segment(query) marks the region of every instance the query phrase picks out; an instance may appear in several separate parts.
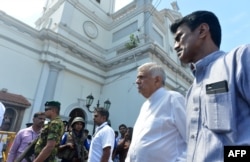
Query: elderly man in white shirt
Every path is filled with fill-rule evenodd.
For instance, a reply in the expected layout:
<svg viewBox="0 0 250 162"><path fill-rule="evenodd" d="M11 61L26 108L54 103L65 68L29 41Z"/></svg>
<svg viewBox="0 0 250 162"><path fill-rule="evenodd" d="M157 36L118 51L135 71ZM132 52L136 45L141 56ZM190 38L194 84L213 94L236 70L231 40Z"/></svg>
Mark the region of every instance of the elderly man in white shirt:
<svg viewBox="0 0 250 162"><path fill-rule="evenodd" d="M171 91L167 91L164 87L165 83L166 75L162 67L154 63L146 63L139 67L136 82L138 86L138 91L147 99L144 103L141 108L140 113L134 126L132 141L125 162L165 162L186 161L186 129L185 100L183 96L177 92Z"/></svg>

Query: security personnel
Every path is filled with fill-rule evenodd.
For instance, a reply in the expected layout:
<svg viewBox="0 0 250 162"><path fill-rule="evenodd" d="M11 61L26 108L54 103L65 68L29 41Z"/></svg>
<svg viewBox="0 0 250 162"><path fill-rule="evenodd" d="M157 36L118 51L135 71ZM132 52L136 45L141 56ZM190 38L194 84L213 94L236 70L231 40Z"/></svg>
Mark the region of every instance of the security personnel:
<svg viewBox="0 0 250 162"><path fill-rule="evenodd" d="M85 123L84 119L81 117L75 117L71 124L72 131L65 133L62 139L61 145L59 147L59 151L57 155L58 157L59 158L63 160L60 162L82 162L87 159L88 153L84 145L84 140L85 142L86 137L84 133Z"/></svg>
<svg viewBox="0 0 250 162"><path fill-rule="evenodd" d="M60 142L62 136L64 132L64 125L60 117L59 118L60 106L60 102L54 101L49 101L45 103L45 114L48 119L50 119L49 123L45 125L37 142L35 146L35 153L36 159L32 162L56 162L56 156Z"/></svg>

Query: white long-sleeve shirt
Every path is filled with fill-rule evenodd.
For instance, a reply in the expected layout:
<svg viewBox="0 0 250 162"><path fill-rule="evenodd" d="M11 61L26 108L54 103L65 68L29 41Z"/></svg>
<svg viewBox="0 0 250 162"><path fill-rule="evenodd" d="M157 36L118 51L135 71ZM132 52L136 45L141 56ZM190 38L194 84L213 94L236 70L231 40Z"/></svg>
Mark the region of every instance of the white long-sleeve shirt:
<svg viewBox="0 0 250 162"><path fill-rule="evenodd" d="M160 88L149 97L142 106L140 113L134 126L132 141L127 155L126 162L167 162L173 162L181 160L185 161L186 141L185 143L186 135L186 125L185 104L185 100L183 96L177 92L172 91L168 91L163 88Z"/></svg>

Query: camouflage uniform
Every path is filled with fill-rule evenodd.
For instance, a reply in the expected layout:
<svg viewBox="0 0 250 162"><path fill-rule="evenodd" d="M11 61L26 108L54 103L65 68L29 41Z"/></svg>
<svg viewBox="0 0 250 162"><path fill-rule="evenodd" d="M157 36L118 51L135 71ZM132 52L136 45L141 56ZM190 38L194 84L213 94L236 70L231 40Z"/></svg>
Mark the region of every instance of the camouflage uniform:
<svg viewBox="0 0 250 162"><path fill-rule="evenodd" d="M45 146L46 146L47 140L55 140L56 142L56 146L52 151L52 152L48 158L47 157L46 162L56 162L56 155L58 150L58 146L60 145L61 138L64 132L64 125L62 121L59 116L53 120L49 122L49 123L45 125L41 132L41 134L35 146L35 152L36 158Z"/></svg>

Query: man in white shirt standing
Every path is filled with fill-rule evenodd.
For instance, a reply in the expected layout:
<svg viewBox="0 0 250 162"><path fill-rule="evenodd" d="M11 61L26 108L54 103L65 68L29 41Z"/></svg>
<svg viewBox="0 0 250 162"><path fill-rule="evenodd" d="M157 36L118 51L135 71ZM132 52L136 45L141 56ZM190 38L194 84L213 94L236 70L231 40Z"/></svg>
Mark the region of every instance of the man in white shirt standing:
<svg viewBox="0 0 250 162"><path fill-rule="evenodd" d="M163 68L155 63L146 63L138 68L138 71L136 83L138 86L138 91L147 99L144 103L141 108L140 113L134 126L132 141L125 162L166 162L186 161L185 151L186 153L186 135L186 124L185 105L185 100L183 96L177 92L173 91L168 91L164 88L165 84L166 75Z"/></svg>
<svg viewBox="0 0 250 162"><path fill-rule="evenodd" d="M115 134L113 129L109 126L107 120L108 122L109 113L106 109L102 108L95 108L94 115L94 123L98 126L94 135L93 136L90 147L89 153L89 157L88 162L112 162L112 154L114 146L115 140Z"/></svg>

